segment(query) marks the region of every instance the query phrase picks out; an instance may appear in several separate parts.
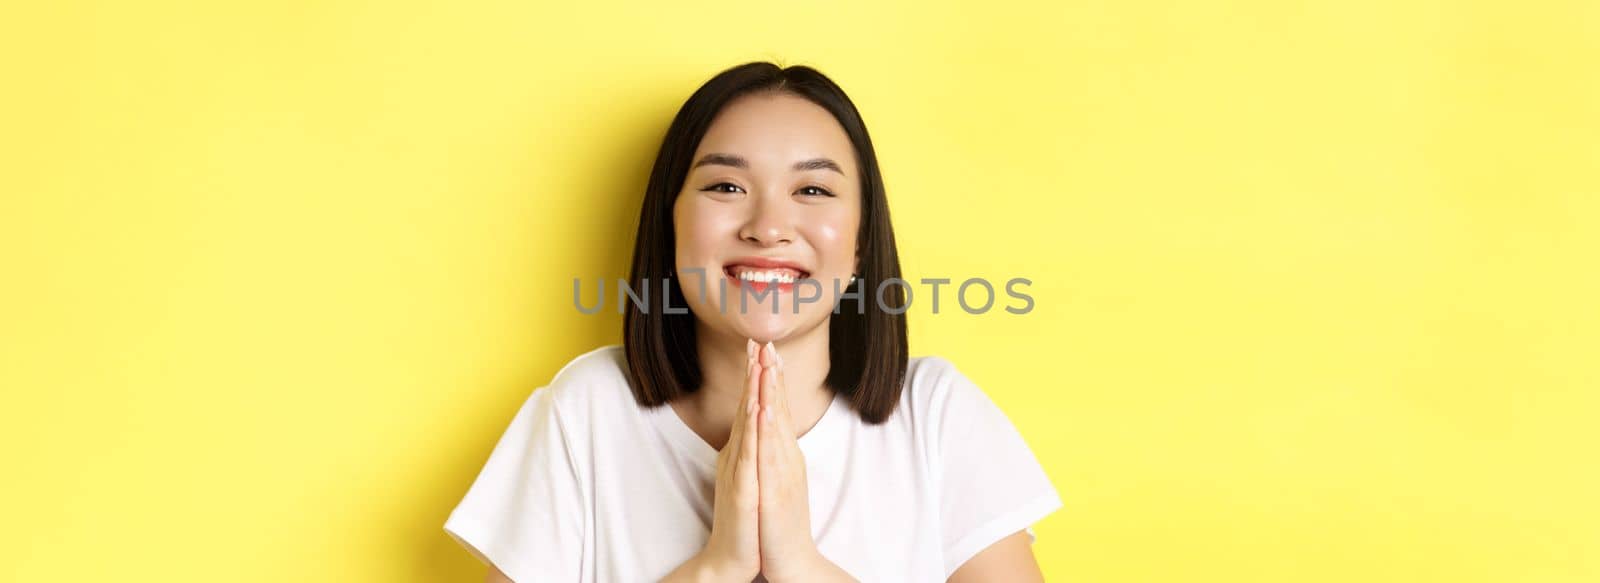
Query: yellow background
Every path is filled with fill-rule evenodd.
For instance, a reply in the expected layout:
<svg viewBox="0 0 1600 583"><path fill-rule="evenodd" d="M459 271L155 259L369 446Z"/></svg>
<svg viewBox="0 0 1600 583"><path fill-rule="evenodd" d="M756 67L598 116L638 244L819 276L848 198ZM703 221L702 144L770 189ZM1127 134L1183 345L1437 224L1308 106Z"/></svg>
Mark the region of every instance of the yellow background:
<svg viewBox="0 0 1600 583"><path fill-rule="evenodd" d="M974 316L914 299L912 352L950 357L1007 411L1043 462L1067 504L1036 527L1044 572L1054 581L1600 581L1599 365L1600 5L1594 2L1262 2L816 3L255 2L9 2L0 14L0 274L0 444L0 579L11 581L473 581L483 570L440 529L518 405L573 355L621 339L618 315L582 316L572 307L571 280L625 274L643 184L666 124L690 91L719 70L753 58L814 65L835 78L860 105L879 148L908 277L1031 277L1034 313Z"/></svg>

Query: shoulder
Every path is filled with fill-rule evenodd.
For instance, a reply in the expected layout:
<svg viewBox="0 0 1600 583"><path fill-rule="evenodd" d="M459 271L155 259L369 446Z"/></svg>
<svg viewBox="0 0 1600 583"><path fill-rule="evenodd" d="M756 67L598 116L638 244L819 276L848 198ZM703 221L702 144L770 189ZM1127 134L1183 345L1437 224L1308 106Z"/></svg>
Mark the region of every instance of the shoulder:
<svg viewBox="0 0 1600 583"><path fill-rule="evenodd" d="M949 359L934 355L909 358L902 398L915 409L940 408L956 403L966 402L978 398L986 398L982 390Z"/></svg>
<svg viewBox="0 0 1600 583"><path fill-rule="evenodd" d="M599 347L572 358L553 376L549 383L536 391L545 393L555 409L564 414L575 416L592 411L598 406L615 405L620 397L631 403L632 399L628 386L624 351L621 345L613 344Z"/></svg>
<svg viewBox="0 0 1600 583"><path fill-rule="evenodd" d="M910 358L900 404L901 410L923 443L936 449L938 443L969 431L975 421L991 414L996 409L993 400L950 359L931 355Z"/></svg>
<svg viewBox="0 0 1600 583"><path fill-rule="evenodd" d="M950 382L952 374L959 374L956 365L948 359L937 355L925 355L927 356L912 357L908 360L907 371L907 386L936 385Z"/></svg>
<svg viewBox="0 0 1600 583"><path fill-rule="evenodd" d="M964 424L989 401L989 397L948 358L936 356L921 356L906 360L906 379L896 415L901 415L905 422L927 442L936 442L941 436Z"/></svg>
<svg viewBox="0 0 1600 583"><path fill-rule="evenodd" d="M550 384L551 388L581 386L605 383L626 382L625 371L625 358L622 346L617 344L599 347L574 357L568 362L554 375Z"/></svg>

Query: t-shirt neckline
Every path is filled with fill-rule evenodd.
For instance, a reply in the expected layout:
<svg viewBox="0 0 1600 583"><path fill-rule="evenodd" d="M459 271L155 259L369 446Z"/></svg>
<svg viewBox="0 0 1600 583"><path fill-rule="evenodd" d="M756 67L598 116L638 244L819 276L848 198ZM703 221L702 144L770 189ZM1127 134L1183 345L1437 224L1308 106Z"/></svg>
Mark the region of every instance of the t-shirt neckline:
<svg viewBox="0 0 1600 583"><path fill-rule="evenodd" d="M690 427L669 404L662 404L648 414L680 451L704 466L714 469L719 451L714 448ZM836 441L836 435L843 420L838 418L848 409L848 405L839 394L834 393L822 416L810 430L796 439L807 459L814 459Z"/></svg>

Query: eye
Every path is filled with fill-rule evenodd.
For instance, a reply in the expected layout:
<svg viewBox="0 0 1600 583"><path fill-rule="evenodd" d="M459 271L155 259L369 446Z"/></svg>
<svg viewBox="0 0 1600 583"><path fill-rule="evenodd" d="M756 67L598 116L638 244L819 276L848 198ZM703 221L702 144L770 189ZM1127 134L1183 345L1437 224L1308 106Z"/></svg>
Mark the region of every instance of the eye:
<svg viewBox="0 0 1600 583"><path fill-rule="evenodd" d="M816 186L808 186L801 189L800 193L804 193L807 191L816 191L817 195L831 197L835 195L827 190Z"/></svg>
<svg viewBox="0 0 1600 583"><path fill-rule="evenodd" d="M722 192L722 194L732 194L743 190L737 184L729 183L718 183L711 186L704 187L701 191L718 192ZM723 191L722 186L731 187L732 191Z"/></svg>

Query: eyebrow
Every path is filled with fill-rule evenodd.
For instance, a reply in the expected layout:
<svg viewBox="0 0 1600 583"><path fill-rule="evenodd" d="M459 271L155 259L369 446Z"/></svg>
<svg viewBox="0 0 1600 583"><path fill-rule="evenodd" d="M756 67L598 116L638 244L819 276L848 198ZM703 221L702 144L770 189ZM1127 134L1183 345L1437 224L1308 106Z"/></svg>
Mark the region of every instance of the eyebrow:
<svg viewBox="0 0 1600 583"><path fill-rule="evenodd" d="M741 157L736 155L720 153L711 153L704 156L692 166L690 170L707 165L721 165L744 169L749 169L749 162ZM844 174L841 168L834 160L827 158L815 158L795 163L791 168L796 171L804 171L824 169L833 171L842 175Z"/></svg>

